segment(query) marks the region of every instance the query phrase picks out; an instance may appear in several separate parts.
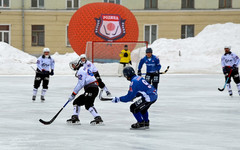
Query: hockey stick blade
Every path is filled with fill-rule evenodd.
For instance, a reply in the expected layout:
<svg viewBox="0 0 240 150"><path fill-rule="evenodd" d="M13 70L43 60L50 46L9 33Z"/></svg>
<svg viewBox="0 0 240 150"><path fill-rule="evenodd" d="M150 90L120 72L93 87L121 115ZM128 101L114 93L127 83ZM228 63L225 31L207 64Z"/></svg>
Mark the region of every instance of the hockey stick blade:
<svg viewBox="0 0 240 150"><path fill-rule="evenodd" d="M70 101L69 99L64 105L53 118L49 121L45 121L41 119L39 119L39 123L40 122L45 125L50 125L57 117L60 113Z"/></svg>
<svg viewBox="0 0 240 150"><path fill-rule="evenodd" d="M103 92L103 90L101 90L99 94L99 99L102 101L110 101L114 98L112 97L104 97L102 96Z"/></svg>
<svg viewBox="0 0 240 150"><path fill-rule="evenodd" d="M164 72L160 72L160 74L164 74L167 73L170 67L171 66L167 66L167 68Z"/></svg>
<svg viewBox="0 0 240 150"><path fill-rule="evenodd" d="M224 87L223 89L218 88L219 91L224 91Z"/></svg>
<svg viewBox="0 0 240 150"><path fill-rule="evenodd" d="M63 109L65 107L62 107L56 115L49 121L45 121L41 119L38 120L42 123L42 124L47 125L51 124L57 117Z"/></svg>

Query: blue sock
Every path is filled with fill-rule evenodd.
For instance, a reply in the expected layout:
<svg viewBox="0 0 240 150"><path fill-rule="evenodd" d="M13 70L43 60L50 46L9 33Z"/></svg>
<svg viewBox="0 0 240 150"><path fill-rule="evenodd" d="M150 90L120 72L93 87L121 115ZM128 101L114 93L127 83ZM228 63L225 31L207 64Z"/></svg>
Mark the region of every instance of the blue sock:
<svg viewBox="0 0 240 150"><path fill-rule="evenodd" d="M143 119L146 123L147 122L149 121L148 116L148 112L147 110L145 114L142 114Z"/></svg>
<svg viewBox="0 0 240 150"><path fill-rule="evenodd" d="M143 121L142 116L140 112L133 114L137 121L138 122L142 122Z"/></svg>

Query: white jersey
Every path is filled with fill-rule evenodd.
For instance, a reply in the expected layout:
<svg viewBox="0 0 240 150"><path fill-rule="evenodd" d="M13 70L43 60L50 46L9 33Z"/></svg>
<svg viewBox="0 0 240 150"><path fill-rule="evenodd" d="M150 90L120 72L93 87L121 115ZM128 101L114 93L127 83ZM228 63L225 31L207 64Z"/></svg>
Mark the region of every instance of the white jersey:
<svg viewBox="0 0 240 150"><path fill-rule="evenodd" d="M83 67L81 67L77 72L76 76L78 77L78 82L73 92L77 94L83 87L91 83L93 83L97 80L96 79L90 69Z"/></svg>
<svg viewBox="0 0 240 150"><path fill-rule="evenodd" d="M47 59L44 55L42 56L40 56L37 60L37 68L41 71L43 69L46 71L51 71L49 70L54 69L54 65L55 65L54 59L49 56Z"/></svg>
<svg viewBox="0 0 240 150"><path fill-rule="evenodd" d="M221 59L222 68L223 67L228 66L232 67L234 65L238 66L240 62L239 57L235 54L231 52L230 53L224 54Z"/></svg>
<svg viewBox="0 0 240 150"><path fill-rule="evenodd" d="M86 63L83 64L83 67L89 69L90 69L90 71L94 73L98 71L98 70L94 65L93 63L87 60Z"/></svg>

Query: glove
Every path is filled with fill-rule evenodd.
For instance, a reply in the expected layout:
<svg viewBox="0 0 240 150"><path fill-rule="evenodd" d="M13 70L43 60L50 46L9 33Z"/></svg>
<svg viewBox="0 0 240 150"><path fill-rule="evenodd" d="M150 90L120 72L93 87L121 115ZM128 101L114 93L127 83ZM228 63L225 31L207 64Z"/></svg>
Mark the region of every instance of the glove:
<svg viewBox="0 0 240 150"><path fill-rule="evenodd" d="M133 62L129 61L129 64L132 65L132 63Z"/></svg>
<svg viewBox="0 0 240 150"><path fill-rule="evenodd" d="M68 100L69 101L71 102L75 97L77 95L73 92L70 96Z"/></svg>
<svg viewBox="0 0 240 150"><path fill-rule="evenodd" d="M112 100L113 103L118 103L120 101L119 97L114 97Z"/></svg>
<svg viewBox="0 0 240 150"><path fill-rule="evenodd" d="M233 65L233 70L237 70L238 68L236 64Z"/></svg>
<svg viewBox="0 0 240 150"><path fill-rule="evenodd" d="M128 57L128 53L124 53L124 57Z"/></svg>
<svg viewBox="0 0 240 150"><path fill-rule="evenodd" d="M138 76L141 76L142 75L141 70L138 70Z"/></svg>
<svg viewBox="0 0 240 150"><path fill-rule="evenodd" d="M156 70L155 75L159 75L159 71L157 71Z"/></svg>
<svg viewBox="0 0 240 150"><path fill-rule="evenodd" d="M54 70L52 68L50 75L53 76L54 74Z"/></svg>

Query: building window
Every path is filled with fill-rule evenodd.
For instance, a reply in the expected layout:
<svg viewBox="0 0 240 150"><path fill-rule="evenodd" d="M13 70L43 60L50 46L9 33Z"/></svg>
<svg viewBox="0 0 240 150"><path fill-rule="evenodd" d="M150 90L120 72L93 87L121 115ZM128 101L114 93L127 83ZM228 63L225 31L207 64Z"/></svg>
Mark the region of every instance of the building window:
<svg viewBox="0 0 240 150"><path fill-rule="evenodd" d="M219 8L232 8L232 0L219 0Z"/></svg>
<svg viewBox="0 0 240 150"><path fill-rule="evenodd" d="M43 46L45 45L44 34L44 25L32 25L32 46Z"/></svg>
<svg viewBox="0 0 240 150"><path fill-rule="evenodd" d="M103 2L110 3L120 4L120 0L104 0L105 1Z"/></svg>
<svg viewBox="0 0 240 150"><path fill-rule="evenodd" d="M148 42L150 44L152 44L157 38L157 25L145 25L144 30L145 31L144 34L144 40Z"/></svg>
<svg viewBox="0 0 240 150"><path fill-rule="evenodd" d="M0 0L0 8L9 8L9 6L10 0Z"/></svg>
<svg viewBox="0 0 240 150"><path fill-rule="evenodd" d="M69 25L67 25L66 28L66 46L69 47L71 46L69 41L68 34L68 29Z"/></svg>
<svg viewBox="0 0 240 150"><path fill-rule="evenodd" d="M36 8L44 8L44 0L31 0L31 7Z"/></svg>
<svg viewBox="0 0 240 150"><path fill-rule="evenodd" d="M158 7L158 0L145 0L145 9L157 9Z"/></svg>
<svg viewBox="0 0 240 150"><path fill-rule="evenodd" d="M194 0L182 0L182 9L193 9L194 7Z"/></svg>
<svg viewBox="0 0 240 150"><path fill-rule="evenodd" d="M10 44L10 26L8 25L0 25L0 42L4 42Z"/></svg>
<svg viewBox="0 0 240 150"><path fill-rule="evenodd" d="M79 2L79 0L67 0L67 9L78 9L80 5Z"/></svg>
<svg viewBox="0 0 240 150"><path fill-rule="evenodd" d="M181 37L182 39L190 37L194 37L194 25L182 25L181 28Z"/></svg>

